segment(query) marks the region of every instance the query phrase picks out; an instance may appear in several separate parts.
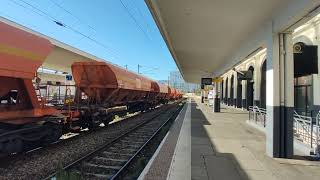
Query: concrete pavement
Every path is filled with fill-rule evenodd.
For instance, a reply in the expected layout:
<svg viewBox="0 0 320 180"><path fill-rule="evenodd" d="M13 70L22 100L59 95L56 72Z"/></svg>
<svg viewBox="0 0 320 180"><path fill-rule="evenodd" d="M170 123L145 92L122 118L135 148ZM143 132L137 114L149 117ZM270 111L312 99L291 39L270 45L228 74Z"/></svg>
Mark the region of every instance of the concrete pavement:
<svg viewBox="0 0 320 180"><path fill-rule="evenodd" d="M168 136L163 144L172 144L169 146L163 146L157 156L152 163L145 179L170 179L178 180L182 179L205 180L308 180L320 180L320 162L316 161L308 161L300 157L297 159L277 159L268 157L265 152L265 135L260 131L247 124L248 112L232 108L222 108L222 113L213 113L212 108L200 103L200 99L195 98L187 104L181 116L177 119L175 124L170 132L172 136ZM159 171L160 169L162 173L154 173ZM171 142L176 140L176 144ZM161 153L163 152L172 152L170 153Z"/></svg>

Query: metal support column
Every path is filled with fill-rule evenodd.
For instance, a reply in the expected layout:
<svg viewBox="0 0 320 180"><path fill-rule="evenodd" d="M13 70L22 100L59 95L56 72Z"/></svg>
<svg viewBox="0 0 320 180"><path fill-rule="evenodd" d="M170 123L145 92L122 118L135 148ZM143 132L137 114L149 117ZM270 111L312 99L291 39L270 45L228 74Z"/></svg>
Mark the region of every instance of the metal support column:
<svg viewBox="0 0 320 180"><path fill-rule="evenodd" d="M219 91L220 84L216 82L215 85L215 91L214 106L214 112L220 112L220 89Z"/></svg>
<svg viewBox="0 0 320 180"><path fill-rule="evenodd" d="M293 56L292 47L293 47L291 34L287 33L281 33L279 34L272 34L268 41L267 76L267 113L266 136L266 146L267 154L272 157L283 158L293 158L293 118L294 96L294 79Z"/></svg>

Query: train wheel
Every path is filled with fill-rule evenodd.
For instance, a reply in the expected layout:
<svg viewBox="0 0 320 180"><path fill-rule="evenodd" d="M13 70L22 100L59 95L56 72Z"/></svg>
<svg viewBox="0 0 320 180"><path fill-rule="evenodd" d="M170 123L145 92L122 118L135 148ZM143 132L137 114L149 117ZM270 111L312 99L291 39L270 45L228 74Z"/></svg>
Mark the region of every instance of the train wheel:
<svg viewBox="0 0 320 180"><path fill-rule="evenodd" d="M24 151L24 147L23 140L22 140L17 136L13 136L15 137L9 138L7 142L1 143L1 150L5 153L19 153Z"/></svg>
<svg viewBox="0 0 320 180"><path fill-rule="evenodd" d="M92 116L89 123L89 127L87 127L91 130L93 130L99 128L100 124L102 123L99 116L97 115L92 115Z"/></svg>
<svg viewBox="0 0 320 180"><path fill-rule="evenodd" d="M63 133L62 132L62 128L59 124L51 123L45 123L44 125L44 129L46 132L46 136L45 136L43 141L44 145L45 145L58 141L60 137L61 137Z"/></svg>

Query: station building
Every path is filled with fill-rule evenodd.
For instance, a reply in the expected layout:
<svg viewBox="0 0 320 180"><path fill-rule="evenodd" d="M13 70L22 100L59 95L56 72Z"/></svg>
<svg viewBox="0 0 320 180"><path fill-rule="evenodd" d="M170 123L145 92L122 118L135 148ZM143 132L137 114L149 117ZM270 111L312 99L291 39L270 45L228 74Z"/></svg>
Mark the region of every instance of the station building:
<svg viewBox="0 0 320 180"><path fill-rule="evenodd" d="M184 80L181 75L179 71L171 71L170 73L169 80L169 86L180 90L184 92L185 93L193 93L200 88L199 85L200 84L186 83Z"/></svg>
<svg viewBox="0 0 320 180"><path fill-rule="evenodd" d="M236 155L236 168L238 173L245 179L318 179L319 174L309 168L298 169L302 172L311 172L307 175L296 173L297 167L281 166L275 159L268 161L260 152L271 158L296 159L298 154L298 149L304 152L304 156L314 157L319 155L320 82L319 70L320 4L319 0L249 1L170 1L146 0L149 9L185 81L196 83L200 83L202 78L218 78L214 85L218 95L215 100L221 101L221 113L212 113L212 108L205 108L198 99L190 102L191 115L185 116L191 129L191 175L192 179L219 178L236 179L236 175L232 178L230 174L233 170L224 171L222 167L226 168L231 166L227 159L233 159ZM178 170L171 176L181 177ZM262 136L254 130L263 132ZM261 169L255 168L262 165ZM292 161L287 161L281 165Z"/></svg>
<svg viewBox="0 0 320 180"><path fill-rule="evenodd" d="M316 118L319 111L320 97L318 52L319 38L319 1L277 1L253 2L249 1L241 2L211 2L207 1L198 3L177 1L171 3L154 0L146 1L153 16L185 80L191 82L199 82L202 77L222 77L223 81L216 84L222 103L228 106L250 110L265 112L267 117L266 126L267 154L273 157L293 157L293 130L294 114ZM249 79L238 78L245 73L250 75Z"/></svg>
<svg viewBox="0 0 320 180"><path fill-rule="evenodd" d="M286 132L295 136L301 136L301 133L309 133L311 137L303 137L302 141L312 148L309 150L315 154L319 147L318 136L318 125L320 112L319 105L320 96L319 75L319 52L318 47L320 42L319 39L320 32L319 19L320 15L318 13L305 23L284 34L287 38L280 42L279 53L282 51L285 57L279 59L279 66L283 60L283 66L290 62L290 67L284 67L278 78L273 80L280 84L273 84L273 86L284 88L282 103L284 104L288 103L287 110L284 110L285 118L288 123L290 131ZM262 126L266 127L269 121L267 111L267 91L272 91L271 85L267 86L267 58L267 47L261 47L247 57L232 68L221 75L223 81L218 84L222 103L230 107L240 108L246 110L255 115L260 116ZM313 129L308 132L300 129L296 126L305 126L304 123L307 123ZM250 79L244 80L237 78L245 72L250 74ZM284 49L286 45L284 40L290 43L290 49ZM294 151L290 149L291 153L283 157L292 157ZM293 144L287 144L283 147L290 147L293 149ZM290 60L284 61L288 56L290 52ZM283 78L284 84L277 82ZM316 127L312 127L313 123ZM270 76L275 74L268 74ZM287 79L289 75L291 78Z"/></svg>
<svg viewBox="0 0 320 180"><path fill-rule="evenodd" d="M294 109L298 114L315 117L319 111L319 94L318 94L320 86L317 86L319 82L319 76L316 68L312 67L313 64L308 64L304 67L303 64L299 64L299 61L319 62L318 52L319 38L319 14L303 25L293 30L292 34L293 52L293 57L294 65L298 66L294 68ZM220 90L222 102L230 106L247 109L251 106L255 106L266 109L266 85L267 49L263 47L239 64L222 75L223 80L220 85L222 90ZM251 80L239 80L237 77L238 73L244 71L250 71L252 78Z"/></svg>
<svg viewBox="0 0 320 180"><path fill-rule="evenodd" d="M201 78L222 78L222 81L214 84L218 94L217 100L221 100L221 113L213 113L211 109L200 103L199 99L192 98L179 116L169 136L163 145L166 149L159 152L159 158L150 161L160 166L155 166L154 176L162 172L170 179L227 179L320 179L320 164L310 162L307 158L319 156L320 142L319 129L320 113L320 77L319 73L320 65L319 61L320 29L320 0L283 0L203 1L179 0L174 1L146 0L147 5L186 83L200 83ZM71 64L75 61L101 60L94 56L26 28L2 18L1 21L50 40L54 46L54 50L45 61L43 67L39 69L43 81L50 81L63 82L68 74L71 74ZM289 161L277 159L296 159L296 151L298 147L300 151L307 150L301 157L309 156L301 161ZM174 144L174 150L170 151L166 144ZM146 172L144 178L155 179ZM165 164L169 164L169 170L165 171Z"/></svg>

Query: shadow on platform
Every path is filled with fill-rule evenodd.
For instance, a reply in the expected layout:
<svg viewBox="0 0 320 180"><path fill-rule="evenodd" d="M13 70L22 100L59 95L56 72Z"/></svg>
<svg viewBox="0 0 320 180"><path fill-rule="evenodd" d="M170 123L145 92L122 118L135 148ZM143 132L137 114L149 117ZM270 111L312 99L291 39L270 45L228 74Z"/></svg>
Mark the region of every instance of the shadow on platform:
<svg viewBox="0 0 320 180"><path fill-rule="evenodd" d="M249 177L241 167L235 156L231 153L223 153L219 152L215 146L207 133L205 126L210 125L214 125L209 122L206 117L198 106L196 102L192 99L191 108L191 165L191 176L193 180L199 179L232 180L249 180ZM244 113L227 112L223 113L243 114Z"/></svg>

